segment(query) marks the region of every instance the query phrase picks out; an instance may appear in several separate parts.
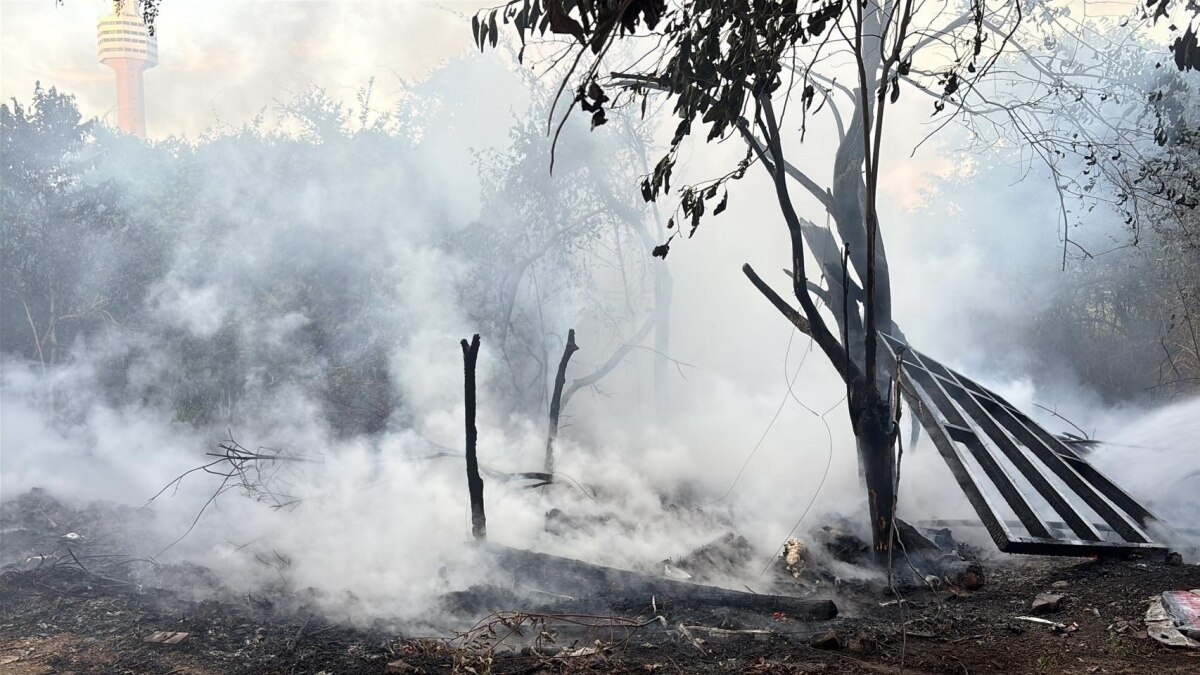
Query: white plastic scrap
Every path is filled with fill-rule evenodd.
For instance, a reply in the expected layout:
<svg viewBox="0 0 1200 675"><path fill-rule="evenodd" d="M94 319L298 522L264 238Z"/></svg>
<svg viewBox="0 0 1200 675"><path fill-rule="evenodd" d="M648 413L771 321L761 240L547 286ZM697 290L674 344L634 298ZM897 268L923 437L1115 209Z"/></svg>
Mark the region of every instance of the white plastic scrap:
<svg viewBox="0 0 1200 675"><path fill-rule="evenodd" d="M789 537L784 545L784 560L787 571L794 577L799 578L802 576L806 565L805 561L807 554L807 547L800 539L793 537Z"/></svg>
<svg viewBox="0 0 1200 675"><path fill-rule="evenodd" d="M1016 620L1048 626L1054 633L1067 634L1072 633L1078 630L1078 626L1076 623L1066 624L1045 619L1039 617L1025 616L1018 616L1013 618Z"/></svg>

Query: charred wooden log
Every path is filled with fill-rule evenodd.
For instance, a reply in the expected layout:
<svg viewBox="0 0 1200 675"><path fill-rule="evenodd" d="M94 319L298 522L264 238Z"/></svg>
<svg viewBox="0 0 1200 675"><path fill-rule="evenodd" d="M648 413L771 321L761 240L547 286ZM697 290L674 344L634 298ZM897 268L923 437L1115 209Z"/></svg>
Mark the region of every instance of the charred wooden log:
<svg viewBox="0 0 1200 675"><path fill-rule="evenodd" d="M982 567L978 562L964 560L958 554L945 551L910 525L898 517L895 521L896 527L896 537L900 550L893 552L897 559L903 561L922 574L935 576L949 584L969 590L977 590L985 585L985 577Z"/></svg>
<svg viewBox="0 0 1200 675"><path fill-rule="evenodd" d="M536 552L492 545L490 549L497 567L510 574L516 583L533 589L575 597L591 597L606 601L643 597L648 604L653 596L658 605L715 606L753 611L782 612L798 620L828 620L837 616L837 608L833 601L743 592L663 578Z"/></svg>

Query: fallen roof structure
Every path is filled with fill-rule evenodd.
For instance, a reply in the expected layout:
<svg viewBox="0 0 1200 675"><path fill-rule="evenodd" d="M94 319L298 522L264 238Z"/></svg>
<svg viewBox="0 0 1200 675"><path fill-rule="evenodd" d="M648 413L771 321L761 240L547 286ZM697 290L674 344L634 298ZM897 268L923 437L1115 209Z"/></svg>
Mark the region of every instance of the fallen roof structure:
<svg viewBox="0 0 1200 675"><path fill-rule="evenodd" d="M885 333L880 333L891 357L899 362L902 392L1001 552L1074 556L1166 552L1166 546L1152 538L1149 529L1160 520L1089 463L1070 444L1053 435L995 393ZM1054 527L1059 520L1066 527Z"/></svg>

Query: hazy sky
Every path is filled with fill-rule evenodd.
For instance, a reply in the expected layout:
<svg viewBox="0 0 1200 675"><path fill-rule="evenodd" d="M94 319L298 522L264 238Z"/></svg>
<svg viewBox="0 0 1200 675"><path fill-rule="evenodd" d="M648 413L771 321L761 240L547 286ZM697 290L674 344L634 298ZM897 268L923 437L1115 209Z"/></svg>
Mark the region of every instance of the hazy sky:
<svg viewBox="0 0 1200 675"><path fill-rule="evenodd" d="M195 135L218 121L239 125L275 100L314 83L348 99L374 75L378 94L398 91L403 80L417 80L438 64L472 48L468 16L486 1L475 0L164 0L158 23L160 64L146 74L148 135L157 139L172 134ZM114 117L115 91L112 72L96 60L96 20L108 11L109 2L101 0L0 0L0 97L27 100L36 80L77 94L84 114Z"/></svg>

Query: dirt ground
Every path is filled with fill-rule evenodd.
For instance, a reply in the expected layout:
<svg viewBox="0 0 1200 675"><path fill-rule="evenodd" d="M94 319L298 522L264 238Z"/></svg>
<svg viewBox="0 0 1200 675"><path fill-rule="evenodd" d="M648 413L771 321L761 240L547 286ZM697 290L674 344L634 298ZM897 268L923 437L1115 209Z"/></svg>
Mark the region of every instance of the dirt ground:
<svg viewBox="0 0 1200 675"><path fill-rule="evenodd" d="M654 605L635 598L600 611L575 607L537 608L541 615L483 615L481 628L468 636L419 637L379 625L369 628L336 625L307 610L302 599L250 595L238 597L216 589L200 600L186 587L206 578L202 569L159 570L152 585L136 573L137 561L108 559L76 546L58 546L60 553L40 561L16 560L27 548L60 539L65 520L88 517L56 506L57 532L37 532L11 507L1 513L5 570L0 577L0 672L27 675L58 673L152 673L156 674L462 672L528 673L573 672L671 673L1200 673L1200 651L1173 650L1147 637L1142 623L1149 597L1164 590L1200 588L1200 567L1143 560L1008 558L986 564L987 584L979 591L908 589L901 600L890 589L838 589L839 618L810 623L777 613ZM1028 614L1035 594L1051 590L1066 595L1062 608L1042 616L1069 627L1066 632L1013 618ZM186 632L187 638L175 646L143 641L155 631ZM490 609L531 610L499 593L483 601ZM532 637L554 633L556 642L528 648ZM818 648L813 637L828 633L826 643Z"/></svg>

